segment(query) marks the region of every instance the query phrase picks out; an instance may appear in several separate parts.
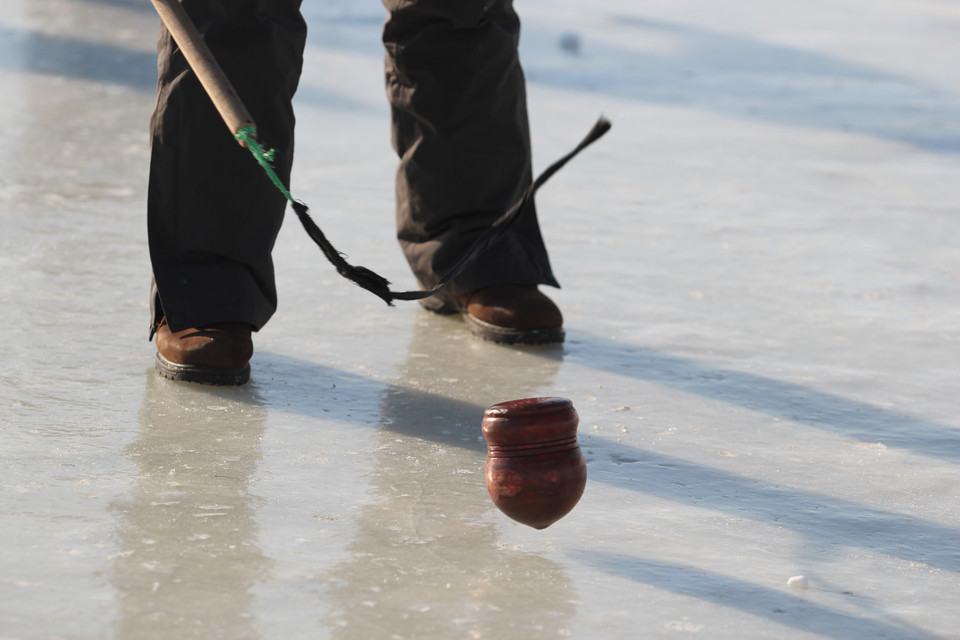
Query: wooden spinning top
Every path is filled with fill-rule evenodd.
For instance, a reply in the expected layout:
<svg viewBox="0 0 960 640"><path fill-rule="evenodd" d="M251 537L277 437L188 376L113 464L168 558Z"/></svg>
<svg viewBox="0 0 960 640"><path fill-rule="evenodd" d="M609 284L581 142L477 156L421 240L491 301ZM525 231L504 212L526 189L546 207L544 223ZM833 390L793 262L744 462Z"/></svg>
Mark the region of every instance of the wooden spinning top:
<svg viewBox="0 0 960 640"><path fill-rule="evenodd" d="M512 519L538 529L544 529L560 519L572 510L582 496L586 483L587 469L576 435L579 417L570 400L557 397L520 399L496 404L486 409L482 423L482 431L489 447L485 469L488 492L498 508Z"/></svg>

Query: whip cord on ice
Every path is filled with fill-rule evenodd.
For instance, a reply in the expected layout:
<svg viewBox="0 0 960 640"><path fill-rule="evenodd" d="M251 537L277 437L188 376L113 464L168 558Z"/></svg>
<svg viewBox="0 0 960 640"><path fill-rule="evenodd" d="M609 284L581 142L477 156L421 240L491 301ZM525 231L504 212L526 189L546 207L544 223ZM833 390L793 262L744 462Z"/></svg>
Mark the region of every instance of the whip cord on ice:
<svg viewBox="0 0 960 640"><path fill-rule="evenodd" d="M248 148L272 181L288 200L306 231L341 275L384 300L390 306L396 300L418 300L437 294L512 227L516 221L532 210L531 205L537 190L569 161L584 149L605 134L611 127L611 123L602 116L583 140L571 151L549 166L526 189L519 200L495 221L474 243L450 270L430 289L395 292L390 289L390 282L370 269L349 264L341 253L329 241L310 216L308 208L302 201L294 199L273 168L274 151L266 149L256 140L256 129L252 126L241 127L235 135L236 139Z"/></svg>

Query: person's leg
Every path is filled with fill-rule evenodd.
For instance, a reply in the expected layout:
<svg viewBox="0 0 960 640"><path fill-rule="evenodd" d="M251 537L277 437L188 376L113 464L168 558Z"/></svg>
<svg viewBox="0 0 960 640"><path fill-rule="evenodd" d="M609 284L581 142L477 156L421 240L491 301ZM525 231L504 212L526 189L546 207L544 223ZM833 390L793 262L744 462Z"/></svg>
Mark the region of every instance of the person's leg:
<svg viewBox="0 0 960 640"><path fill-rule="evenodd" d="M531 159L524 79L517 55L519 21L509 0L382 0L390 13L382 34L386 50L386 81L392 116L394 146L400 158L397 182L397 227L401 247L422 287L432 287L494 220L514 204L531 181ZM448 290L454 296L502 284L556 285L535 215L519 221L515 228L452 283Z"/></svg>
<svg viewBox="0 0 960 640"><path fill-rule="evenodd" d="M287 204L248 152L234 140L167 31L163 28L159 38L158 91L156 108L151 122L152 146L148 200L148 236L155 283L153 331L163 316L173 332L221 322L245 323L258 330L273 314L277 304L271 253ZM253 117L265 144L277 150L276 171L287 182L292 161L294 118L291 102L300 74L306 28L299 11L300 0L183 0L182 4Z"/></svg>
<svg viewBox="0 0 960 640"><path fill-rule="evenodd" d="M157 103L151 123L152 147L148 199L148 236L153 271L151 335L157 333L158 368L163 375L176 379L219 384L238 384L247 381L251 351L250 331L260 329L275 311L277 302L271 253L287 203L247 151L236 143L166 29L160 30ZM306 28L299 11L300 0L181 0L184 7L255 120L262 142L277 150L276 169L283 180L288 182L293 154L294 117L291 103L300 75Z"/></svg>

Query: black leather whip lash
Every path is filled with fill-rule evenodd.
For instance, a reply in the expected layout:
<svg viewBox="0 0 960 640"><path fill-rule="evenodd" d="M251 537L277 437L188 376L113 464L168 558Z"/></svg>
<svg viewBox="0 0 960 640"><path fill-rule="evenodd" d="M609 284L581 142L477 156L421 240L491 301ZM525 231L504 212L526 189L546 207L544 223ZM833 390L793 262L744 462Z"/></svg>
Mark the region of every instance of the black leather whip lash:
<svg viewBox="0 0 960 640"><path fill-rule="evenodd" d="M241 145L248 148L276 186L290 202L304 229L342 276L378 296L391 306L395 300L419 300L438 293L529 211L537 190L569 161L610 129L611 123L602 116L583 140L571 151L544 170L525 190L520 199L492 224L431 290L391 291L389 281L368 268L349 264L341 253L329 241L310 216L308 208L303 202L295 199L273 170L274 151L265 148L258 142L256 125L190 19L177 0L150 0L229 129Z"/></svg>

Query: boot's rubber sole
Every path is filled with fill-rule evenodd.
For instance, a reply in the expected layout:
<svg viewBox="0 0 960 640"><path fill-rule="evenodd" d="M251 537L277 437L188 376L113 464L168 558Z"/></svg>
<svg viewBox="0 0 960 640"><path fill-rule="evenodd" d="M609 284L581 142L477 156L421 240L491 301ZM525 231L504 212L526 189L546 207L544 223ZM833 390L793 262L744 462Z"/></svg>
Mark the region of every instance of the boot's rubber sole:
<svg viewBox="0 0 960 640"><path fill-rule="evenodd" d="M543 345L564 343L565 333L562 327L546 328L528 328L524 329L504 327L492 324L479 319L468 313L466 309L455 300L445 299L434 296L420 301L421 306L428 310L441 315L450 315L459 313L473 335L499 344L522 345Z"/></svg>
<svg viewBox="0 0 960 640"><path fill-rule="evenodd" d="M250 379L250 367L249 363L239 368L228 368L199 365L182 364L171 362L157 352L156 361L156 368L160 375L171 380L221 386L237 386L245 384Z"/></svg>
<svg viewBox="0 0 960 640"><path fill-rule="evenodd" d="M520 345L537 345L558 344L564 342L565 332L561 327L551 328L531 328L523 329L504 327L485 322L463 311L462 316L471 333L486 340L501 344Z"/></svg>

